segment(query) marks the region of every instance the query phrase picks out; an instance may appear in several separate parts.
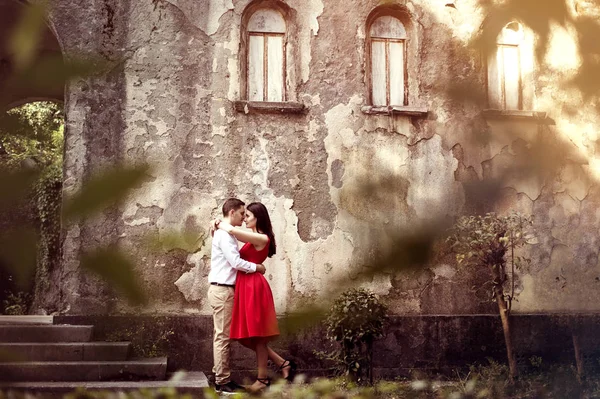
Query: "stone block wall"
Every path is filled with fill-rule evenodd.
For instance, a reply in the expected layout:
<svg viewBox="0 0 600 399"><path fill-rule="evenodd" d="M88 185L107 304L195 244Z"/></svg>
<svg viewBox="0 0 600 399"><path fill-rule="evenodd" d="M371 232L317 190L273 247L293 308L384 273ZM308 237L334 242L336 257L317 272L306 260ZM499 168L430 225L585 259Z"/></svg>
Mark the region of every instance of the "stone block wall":
<svg viewBox="0 0 600 399"><path fill-rule="evenodd" d="M415 370L432 374L454 375L455 370L463 371L476 364L489 365L488 358L506 364L506 353L500 320L498 316L488 315L463 315L433 316L392 316L385 330L385 335L374 344L374 371L376 376L393 379L402 376L410 376ZM138 341L142 337L147 345L153 342L160 344L162 349L154 355L168 355L168 370L200 370L210 374L212 367L212 319L208 316L166 316L157 315L136 317L118 316L56 316L55 323L94 325L94 340L116 339ZM544 366L575 364L572 337L573 332L578 334L582 353L588 372L598 367L600 327L598 315L540 315L514 316L513 321L514 346L520 369L526 370L532 366L530 359L534 356L541 357ZM333 349L332 343L326 340L324 330L318 325L307 329L291 332L272 343L273 348L284 357L296 360L301 370L309 375L329 375L331 364L317 357L313 351L327 351ZM232 368L239 379L252 377L256 366L254 353L234 342L232 346ZM163 341L155 339L168 333L168 339Z"/></svg>

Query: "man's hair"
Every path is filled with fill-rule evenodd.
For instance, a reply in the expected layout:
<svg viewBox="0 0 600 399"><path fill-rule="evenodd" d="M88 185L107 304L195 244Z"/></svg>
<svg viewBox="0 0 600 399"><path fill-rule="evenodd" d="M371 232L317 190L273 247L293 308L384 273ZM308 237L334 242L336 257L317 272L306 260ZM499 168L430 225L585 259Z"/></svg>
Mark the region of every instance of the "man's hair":
<svg viewBox="0 0 600 399"><path fill-rule="evenodd" d="M236 210L241 207L245 205L246 204L242 201L236 198L228 198L224 203L222 208L222 212L224 217L228 217L231 210Z"/></svg>

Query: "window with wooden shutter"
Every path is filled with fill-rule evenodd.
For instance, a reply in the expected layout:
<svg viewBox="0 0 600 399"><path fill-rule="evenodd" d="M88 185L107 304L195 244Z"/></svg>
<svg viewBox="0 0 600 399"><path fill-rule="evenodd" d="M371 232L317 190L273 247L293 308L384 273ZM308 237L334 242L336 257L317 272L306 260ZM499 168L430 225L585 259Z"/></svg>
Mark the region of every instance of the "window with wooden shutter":
<svg viewBox="0 0 600 399"><path fill-rule="evenodd" d="M488 93L491 108L506 110L523 110L523 96L522 73L521 50L523 38L523 29L520 23L515 22L511 22L503 28L498 38L496 50L491 52L488 61Z"/></svg>
<svg viewBox="0 0 600 399"><path fill-rule="evenodd" d="M286 101L285 84L285 41L286 25L284 17L277 10L269 9L260 9L253 13L248 22L247 29L248 38L247 43L247 92L248 100L253 101L280 102Z"/></svg>
<svg viewBox="0 0 600 399"><path fill-rule="evenodd" d="M406 60L406 41L407 37L405 28L400 20L392 16L387 15L377 18L371 25L369 31L370 50L371 96L371 103L375 106L402 105L408 105L407 75Z"/></svg>

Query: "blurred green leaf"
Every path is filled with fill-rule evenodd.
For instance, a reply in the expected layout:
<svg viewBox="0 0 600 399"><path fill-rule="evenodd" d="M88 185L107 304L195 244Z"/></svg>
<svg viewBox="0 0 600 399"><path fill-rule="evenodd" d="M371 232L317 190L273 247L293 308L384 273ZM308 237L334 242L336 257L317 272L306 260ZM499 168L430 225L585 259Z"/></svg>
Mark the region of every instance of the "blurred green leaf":
<svg viewBox="0 0 600 399"><path fill-rule="evenodd" d="M49 55L40 58L34 63L14 72L12 76L7 81L3 82L2 92L0 90L0 105L9 104L14 101L14 98L24 97L28 97L35 93L43 93L46 95L53 95L61 97L66 83L73 78L85 76L106 72L108 66L106 62L89 57L72 59L65 61L61 55Z"/></svg>
<svg viewBox="0 0 600 399"><path fill-rule="evenodd" d="M24 12L17 24L8 42L8 48L12 55L14 64L17 69L21 69L31 64L36 55L42 35L41 34L46 24L47 0L37 0L39 1L29 3L28 7L23 7Z"/></svg>
<svg viewBox="0 0 600 399"><path fill-rule="evenodd" d="M434 248L439 239L444 236L447 223L442 220L438 220L430 225L404 232L391 231L387 235L388 239L381 243L383 235L377 236L378 240L374 241L371 250L367 251L367 255L362 261L359 270L354 277L346 277L335 280L332 285L342 290L351 286L355 286L362 281L370 281L374 276L382 274L411 272L427 267L434 254Z"/></svg>
<svg viewBox="0 0 600 399"><path fill-rule="evenodd" d="M91 215L117 203L128 195L131 189L138 187L146 179L149 168L146 164L139 166L117 166L109 169L85 182L80 192L66 200L63 213L64 220L71 220L75 218Z"/></svg>
<svg viewBox="0 0 600 399"><path fill-rule="evenodd" d="M146 303L147 299L143 290L138 281L136 276L134 263L127 256L122 253L116 245L110 245L110 246L96 249L83 255L81 259L81 266L86 270L90 271L104 279L109 285L119 291L134 305L141 305Z"/></svg>
<svg viewBox="0 0 600 399"><path fill-rule="evenodd" d="M0 348L0 363L7 362L11 362L24 361L25 359L21 356L20 356L13 352L5 349Z"/></svg>
<svg viewBox="0 0 600 399"><path fill-rule="evenodd" d="M478 105L479 104L486 104L487 98L486 87L481 85L479 82L469 82L453 81L443 86L435 87L436 92L449 96L453 101Z"/></svg>
<svg viewBox="0 0 600 399"><path fill-rule="evenodd" d="M328 309L323 305L313 305L302 307L302 309L294 312L287 313L284 317L279 320L279 325L282 335L290 335L298 333L298 331L312 327L324 321Z"/></svg>
<svg viewBox="0 0 600 399"><path fill-rule="evenodd" d="M205 398L210 399L219 399L220 397L219 393L217 393L217 391L211 387L208 387L203 389L203 394ZM238 395L242 396L241 394ZM234 397L236 396L235 394Z"/></svg>
<svg viewBox="0 0 600 399"><path fill-rule="evenodd" d="M492 178L481 181L480 180L464 182L463 184L465 195L465 199L469 213L475 213L480 212L488 207L492 203L497 200L505 187L505 176L501 176L500 178Z"/></svg>
<svg viewBox="0 0 600 399"><path fill-rule="evenodd" d="M486 19L479 36L472 43L486 54L495 48L498 35L505 25L513 21L519 21L537 34L536 49L537 58L540 62L547 49L550 35L550 28L553 23L563 26L570 20L569 14L565 0L509 0L504 2L480 1Z"/></svg>
<svg viewBox="0 0 600 399"><path fill-rule="evenodd" d="M579 90L586 101L588 101L598 95L600 91L600 63L598 60L600 54L588 55L584 56L582 65L578 69L576 74L569 84Z"/></svg>
<svg viewBox="0 0 600 399"><path fill-rule="evenodd" d="M19 228L2 231L0 234L0 264L4 265L9 272L13 275L18 286L22 287L26 287L33 277L35 272L37 243L37 234L33 228Z"/></svg>
<svg viewBox="0 0 600 399"><path fill-rule="evenodd" d="M190 231L179 232L175 231L170 231L152 234L146 236L144 241L149 250L155 252L169 251L175 249L182 249L190 253L196 252L198 250L204 245L208 235L207 230L200 229L200 232Z"/></svg>
<svg viewBox="0 0 600 399"><path fill-rule="evenodd" d="M5 170L0 169L0 187L2 187L2 192L0 195L0 211L6 211L17 202L24 199L30 189L39 176L39 171L32 169L21 169L14 171Z"/></svg>

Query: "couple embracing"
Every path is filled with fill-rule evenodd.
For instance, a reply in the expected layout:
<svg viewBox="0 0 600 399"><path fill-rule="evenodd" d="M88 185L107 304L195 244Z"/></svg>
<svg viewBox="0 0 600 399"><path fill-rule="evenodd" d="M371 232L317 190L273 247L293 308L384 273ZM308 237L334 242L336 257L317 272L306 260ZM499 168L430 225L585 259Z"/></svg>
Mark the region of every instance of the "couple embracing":
<svg viewBox="0 0 600 399"><path fill-rule="evenodd" d="M276 244L268 211L262 203L254 202L246 206L240 199L230 198L222 206L223 219L210 222L213 235L211 259L211 267L208 278L209 282L208 299L213 312L214 332L213 345L214 367L216 391L226 393L245 389L231 380L229 361L231 340L236 340L246 347L256 352L258 368L256 381L246 389L251 392L258 393L271 384L267 372L268 358L278 367L277 371L287 380L293 380L296 370L295 362L283 358L269 347L268 343L279 335L273 297L269 284L263 276L266 270L262 262L276 253ZM245 243L242 248L238 250L238 240ZM240 228L244 222L250 231Z"/></svg>

